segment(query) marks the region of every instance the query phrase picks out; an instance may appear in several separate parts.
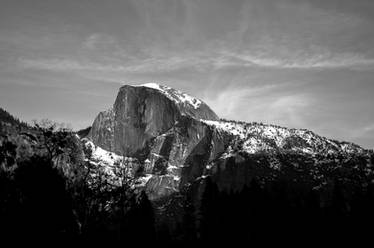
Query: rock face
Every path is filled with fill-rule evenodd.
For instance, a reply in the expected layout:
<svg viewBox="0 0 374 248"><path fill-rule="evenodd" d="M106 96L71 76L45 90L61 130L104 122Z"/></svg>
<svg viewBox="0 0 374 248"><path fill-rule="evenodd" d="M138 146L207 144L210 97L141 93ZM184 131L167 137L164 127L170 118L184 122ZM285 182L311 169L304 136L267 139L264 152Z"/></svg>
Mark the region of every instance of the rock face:
<svg viewBox="0 0 374 248"><path fill-rule="evenodd" d="M110 152L127 157L135 157L143 164L145 173L153 175L147 185L147 191L156 198L177 191L181 181L188 182L185 178L191 179L202 174L203 168L202 163L197 166L192 166L193 169L186 169L203 159L214 158L219 149L222 153L225 147L224 143L215 142L211 149L211 141L213 134L209 126L200 121L200 119L218 121L217 115L203 102L186 94L168 87L154 84L136 86L125 85L120 89L112 109L99 113L94 122L88 137L99 147ZM182 174L187 176L181 180ZM218 142L220 137L215 138Z"/></svg>
<svg viewBox="0 0 374 248"><path fill-rule="evenodd" d="M210 120L217 120L218 118L208 106L202 103L196 108L187 102L179 101L175 101L169 97L162 91L157 88L144 87L123 86L120 90L114 105L115 116L114 143L114 152L118 153L122 152L124 156L138 156L144 152L144 149L148 147L148 143L160 135L165 133L173 127L185 116L199 119L206 118Z"/></svg>
<svg viewBox="0 0 374 248"><path fill-rule="evenodd" d="M285 151L313 157L317 154L348 154L364 152L362 148L351 143L334 141L317 135L308 130L290 129L273 125L219 120L216 114L203 102L186 94L168 87L155 84L147 84L138 86L125 85L121 87L112 109L99 113L94 122L88 138L98 147L112 153L126 157L131 157L138 160L137 171L140 167L143 174L142 180L149 197L154 200L173 194L185 185L189 185L205 175L213 173L222 186L226 187L233 183L240 186L246 183L263 164L267 164L271 170L279 170L281 156L272 154L281 154ZM267 153L265 161L258 163L256 155Z"/></svg>
<svg viewBox="0 0 374 248"><path fill-rule="evenodd" d="M179 91L163 86L152 84L136 86L126 85L120 88L117 98L112 109L99 113L93 124L90 136L95 144L109 151L126 156L139 156L154 138L166 132L176 125L176 123L186 116L195 119L219 120L217 116L206 104Z"/></svg>
<svg viewBox="0 0 374 248"><path fill-rule="evenodd" d="M102 148L109 151L113 151L114 147L114 112L112 108L108 110L100 112L93 122L92 127L90 131L89 136L95 144L99 145Z"/></svg>

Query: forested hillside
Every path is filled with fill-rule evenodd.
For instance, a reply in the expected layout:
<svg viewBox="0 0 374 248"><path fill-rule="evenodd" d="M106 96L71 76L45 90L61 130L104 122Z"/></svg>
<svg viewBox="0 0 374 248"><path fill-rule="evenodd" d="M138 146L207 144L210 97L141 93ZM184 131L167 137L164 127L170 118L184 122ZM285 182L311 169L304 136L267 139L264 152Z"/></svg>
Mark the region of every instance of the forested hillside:
<svg viewBox="0 0 374 248"><path fill-rule="evenodd" d="M111 187L104 176L99 178L93 183L88 178L95 165L91 164L85 157L81 143L74 132L49 121L43 121L29 127L3 111L2 125L13 124L9 127L22 126L22 128L9 128L3 129L0 137L0 235L2 239L15 242L21 238L32 241L52 240L57 241L70 241L87 243L93 243L97 241L122 242L125 238L127 242L134 242L141 238L141 234L149 234L149 240L154 240L154 233L153 212L151 204L144 192L135 190L131 185L131 179L123 177L121 184Z"/></svg>

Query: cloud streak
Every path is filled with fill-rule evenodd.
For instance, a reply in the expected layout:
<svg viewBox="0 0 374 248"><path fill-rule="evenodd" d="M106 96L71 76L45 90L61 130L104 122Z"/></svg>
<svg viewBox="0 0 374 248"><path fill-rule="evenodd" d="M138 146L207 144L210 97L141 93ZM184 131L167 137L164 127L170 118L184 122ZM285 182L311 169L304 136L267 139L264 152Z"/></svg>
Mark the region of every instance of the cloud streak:
<svg viewBox="0 0 374 248"><path fill-rule="evenodd" d="M217 112L219 116L230 119L237 119L239 115L243 121L259 121L271 123L286 124L292 127L305 127L306 119L305 121L304 115L313 103L311 96L305 93L296 92L292 94L289 89L302 86L301 82L287 82L289 83L277 84L272 84L256 86L252 86L247 88L233 88L229 87L215 95L206 95L204 99Z"/></svg>
<svg viewBox="0 0 374 248"><path fill-rule="evenodd" d="M272 57L266 54L255 52L250 52L236 53L224 51L225 52L216 52L213 54L205 54L199 53L195 55L179 55L150 57L143 59L139 59L133 58L129 61L103 62L94 62L87 60L79 60L72 58L63 59L59 58L54 58L50 59L42 58L33 59L27 58L18 58L18 64L21 68L57 71L99 71L114 72L137 73L168 72L183 69L187 69L191 68L198 71L211 70L217 70L235 67L248 68L257 67L281 69L340 69L363 70L374 70L374 59L367 58L360 54L349 53L333 54L328 52L309 56L301 55L294 55L287 58Z"/></svg>
<svg viewBox="0 0 374 248"><path fill-rule="evenodd" d="M374 134L374 123L372 123L364 126L351 131L350 134L353 138L358 138L363 137Z"/></svg>
<svg viewBox="0 0 374 248"><path fill-rule="evenodd" d="M201 60L188 58L174 57L169 57L167 58L151 58L132 63L127 62L114 64L110 63L99 62L83 61L72 59L35 59L21 58L18 60L18 64L21 68L28 69L34 69L56 71L95 71L112 72L135 73L165 72L172 71L188 67L194 67L197 69L201 68Z"/></svg>
<svg viewBox="0 0 374 248"><path fill-rule="evenodd" d="M97 49L103 47L118 47L118 44L116 38L112 36L102 33L93 33L87 37L83 43L83 47L90 49Z"/></svg>
<svg viewBox="0 0 374 248"><path fill-rule="evenodd" d="M248 67L255 66L285 69L332 69L347 68L355 70L370 70L374 69L374 59L368 58L361 54L350 53L334 54L330 52L311 54L309 56L293 54L289 54L288 58L272 57L265 54L256 52L252 53L250 52L237 54L228 52L222 61L217 61L218 67L231 66L239 66Z"/></svg>

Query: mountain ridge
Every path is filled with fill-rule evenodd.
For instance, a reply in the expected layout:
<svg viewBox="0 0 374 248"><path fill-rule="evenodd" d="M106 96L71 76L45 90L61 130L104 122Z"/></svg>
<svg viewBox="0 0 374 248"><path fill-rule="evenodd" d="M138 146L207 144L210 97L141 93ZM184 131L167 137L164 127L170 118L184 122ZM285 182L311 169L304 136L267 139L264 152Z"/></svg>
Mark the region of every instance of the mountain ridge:
<svg viewBox="0 0 374 248"><path fill-rule="evenodd" d="M284 153L307 157L329 156L336 157L343 156L348 157L352 154L363 154L368 151L353 143L337 141L320 136L311 131L304 129L289 128L254 122L250 123L222 120L202 101L169 87L152 83L140 85L126 85L121 87L112 109L100 113L94 121L88 138L95 147L106 150L108 154L113 153L120 156L133 158L131 164L133 175L138 171L143 171L142 182L151 199L158 199L169 195L192 183L197 179L213 173L219 167L226 168L232 159L238 163L250 160L252 155L261 154L266 154L267 163L273 170L279 170L282 164L278 157Z"/></svg>

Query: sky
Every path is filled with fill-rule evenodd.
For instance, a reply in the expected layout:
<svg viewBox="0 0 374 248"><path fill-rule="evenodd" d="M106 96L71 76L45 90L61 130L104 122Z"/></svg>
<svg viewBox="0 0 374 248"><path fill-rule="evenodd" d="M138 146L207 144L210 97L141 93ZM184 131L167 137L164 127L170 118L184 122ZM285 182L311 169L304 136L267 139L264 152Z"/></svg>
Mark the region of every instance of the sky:
<svg viewBox="0 0 374 248"><path fill-rule="evenodd" d="M366 148L374 148L374 1L370 0L128 0L31 0L0 0L0 106L25 121L46 118L71 125L74 130L91 125L97 113L110 107L113 103L120 86L126 84L158 83L179 89L203 100L222 118L249 121L254 121L296 128L307 128L325 137L354 142Z"/></svg>

